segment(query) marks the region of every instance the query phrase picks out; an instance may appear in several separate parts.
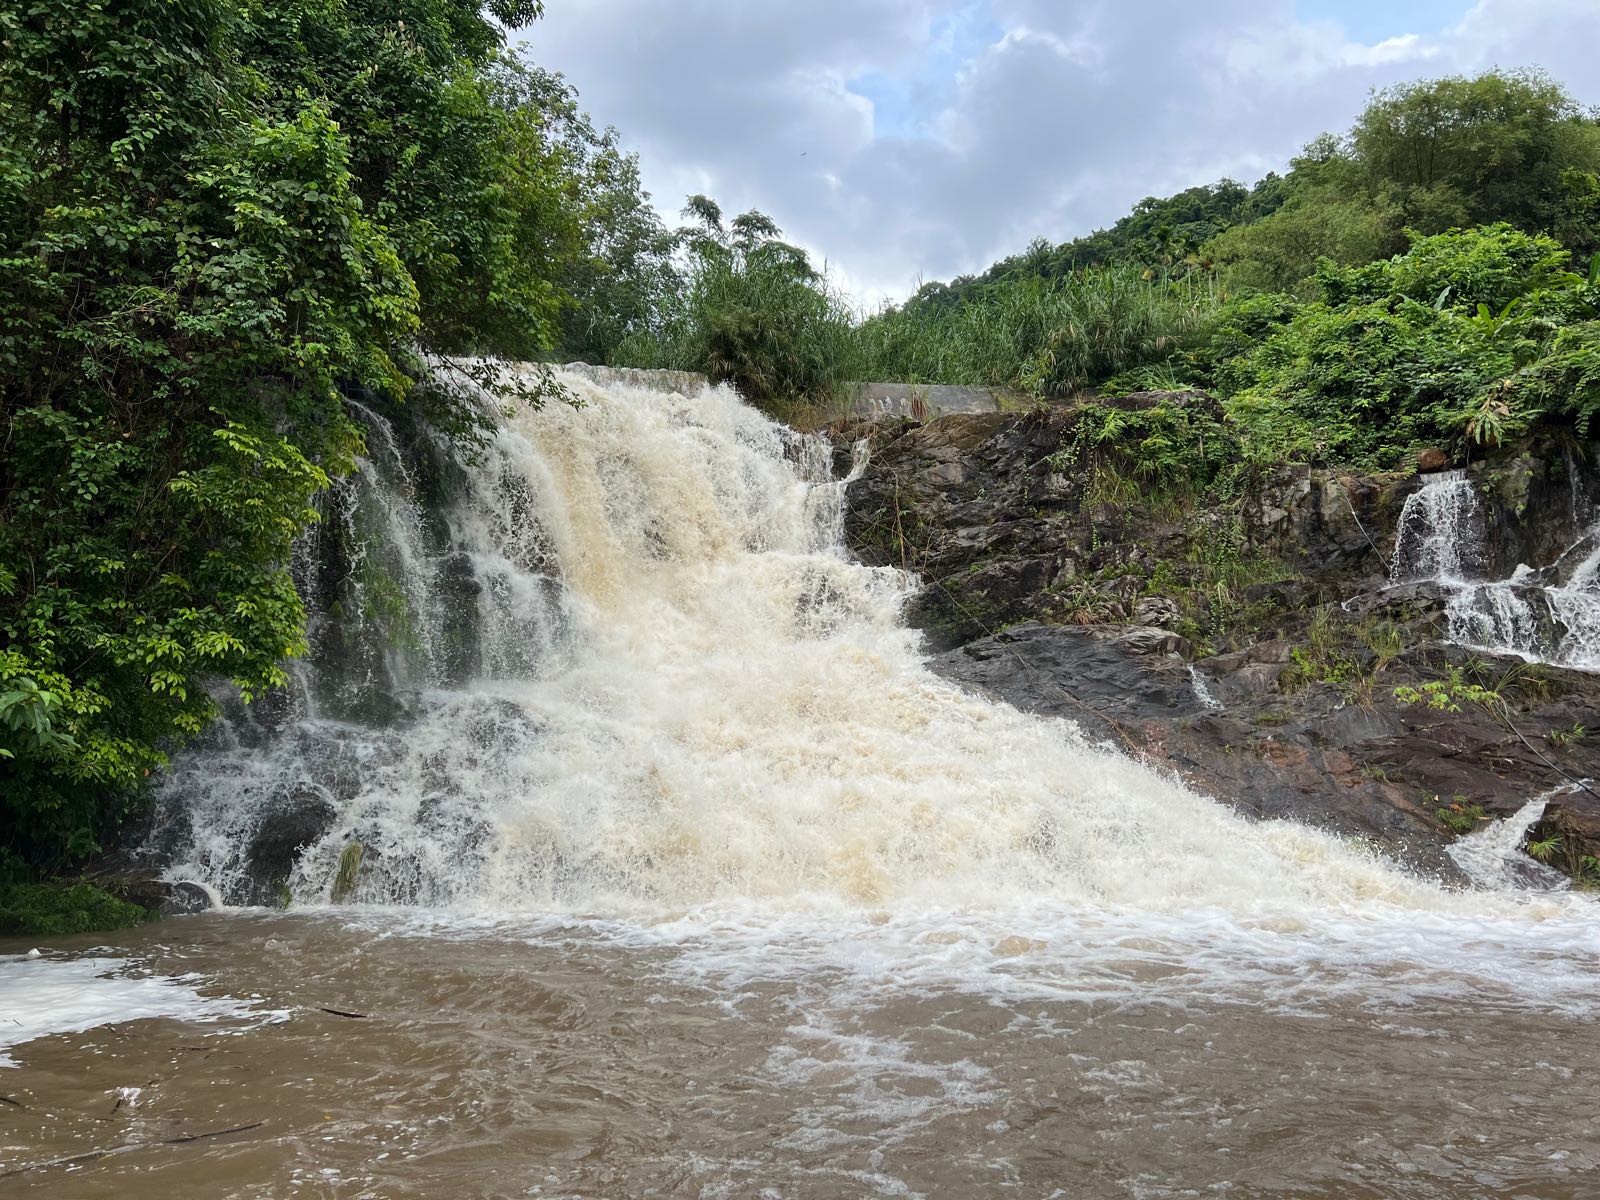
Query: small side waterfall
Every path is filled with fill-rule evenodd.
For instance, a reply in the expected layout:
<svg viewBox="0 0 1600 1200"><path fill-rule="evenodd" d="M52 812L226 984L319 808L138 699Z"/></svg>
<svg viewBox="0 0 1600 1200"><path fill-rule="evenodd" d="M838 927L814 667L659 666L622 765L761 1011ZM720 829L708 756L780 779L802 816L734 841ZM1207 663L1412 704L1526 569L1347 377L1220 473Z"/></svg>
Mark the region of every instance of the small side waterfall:
<svg viewBox="0 0 1600 1200"><path fill-rule="evenodd" d="M1223 708L1222 704L1211 690L1209 682L1201 672L1191 663L1188 667L1192 690L1197 700L1207 709L1216 710Z"/></svg>
<svg viewBox="0 0 1600 1200"><path fill-rule="evenodd" d="M1586 536L1595 548L1561 581L1561 564L1539 571L1520 565L1508 580L1488 581L1484 511L1475 486L1464 471L1449 471L1433 477L1407 499L1400 518L1390 576L1391 584L1423 581L1436 582L1452 589L1446 612L1449 639L1462 645L1578 669L1600 670L1600 523Z"/></svg>
<svg viewBox="0 0 1600 1200"><path fill-rule="evenodd" d="M1482 506L1476 490L1463 469L1437 473L1407 499L1400 515L1390 573L1392 582L1431 580L1456 583L1482 573L1485 559Z"/></svg>
<svg viewBox="0 0 1600 1200"><path fill-rule="evenodd" d="M1572 785L1564 785L1531 800L1512 816L1490 824L1453 843L1447 852L1475 884L1486 889L1523 889L1534 887L1546 890L1566 890L1571 882L1554 869L1540 863L1521 851L1529 831L1542 818L1552 798L1573 790Z"/></svg>

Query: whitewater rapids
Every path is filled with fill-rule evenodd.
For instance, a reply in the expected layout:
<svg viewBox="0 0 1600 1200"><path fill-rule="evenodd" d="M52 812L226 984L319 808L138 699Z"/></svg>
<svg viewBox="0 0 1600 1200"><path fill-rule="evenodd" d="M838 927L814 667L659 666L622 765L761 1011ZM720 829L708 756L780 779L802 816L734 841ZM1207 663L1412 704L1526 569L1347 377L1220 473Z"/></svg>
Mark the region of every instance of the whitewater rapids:
<svg viewBox="0 0 1600 1200"><path fill-rule="evenodd" d="M270 749L194 755L172 773L195 830L185 871L226 893L263 798L297 776L308 742L337 738L356 744L361 776L334 829L307 853L289 884L299 904L328 899L343 848L356 839L370 850L353 900L371 904L416 904L483 913L667 914L727 900L776 908L1012 908L1032 904L1290 916L1351 907L1481 912L1491 900L1450 894L1355 846L1293 823L1252 823L1112 749L1088 744L1075 728L966 694L929 673L918 636L899 617L914 581L902 572L851 563L842 548L842 483L830 479L828 445L777 426L722 386L684 395L567 372L560 377L581 404L552 403L508 418L447 509L451 542L469 555L479 581L484 671L454 686L429 676L429 631L440 625L420 548L401 554L423 644L416 661L417 716L400 732L366 730L306 713ZM383 537L403 541L421 520L387 520ZM404 514L408 500L388 494L379 508ZM362 486L396 490L375 473Z"/></svg>

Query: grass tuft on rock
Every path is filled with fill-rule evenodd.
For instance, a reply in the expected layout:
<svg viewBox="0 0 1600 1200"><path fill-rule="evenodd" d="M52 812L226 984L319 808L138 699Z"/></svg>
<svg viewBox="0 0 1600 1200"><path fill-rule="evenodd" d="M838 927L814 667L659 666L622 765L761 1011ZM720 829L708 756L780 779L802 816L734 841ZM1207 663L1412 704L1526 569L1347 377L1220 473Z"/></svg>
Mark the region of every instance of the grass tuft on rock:
<svg viewBox="0 0 1600 1200"><path fill-rule="evenodd" d="M120 899L92 884L80 882L70 885L17 883L0 885L0 936L61 936L130 927L154 919L156 914L147 909Z"/></svg>

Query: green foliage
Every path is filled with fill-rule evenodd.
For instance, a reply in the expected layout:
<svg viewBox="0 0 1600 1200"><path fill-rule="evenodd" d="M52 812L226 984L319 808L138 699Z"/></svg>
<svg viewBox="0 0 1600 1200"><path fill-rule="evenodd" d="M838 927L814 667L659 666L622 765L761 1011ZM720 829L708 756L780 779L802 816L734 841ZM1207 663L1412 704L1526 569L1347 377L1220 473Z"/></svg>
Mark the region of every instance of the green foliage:
<svg viewBox="0 0 1600 1200"><path fill-rule="evenodd" d="M490 99L505 116L511 158L539 167L525 172L520 190L529 216L514 236L525 251L538 246L538 271L556 281L561 290L556 351L566 360L609 363L629 332L648 327L681 284L671 260L679 239L665 228L640 180L637 156L623 153L616 129L597 130L578 106L576 93L558 74L503 57L489 67Z"/></svg>
<svg viewBox="0 0 1600 1200"><path fill-rule="evenodd" d="M1458 835L1464 835L1472 832L1481 824L1491 819L1479 804L1464 803L1459 797L1453 803L1436 808L1436 816L1447 828Z"/></svg>
<svg viewBox="0 0 1600 1200"><path fill-rule="evenodd" d="M1311 289L1304 283L1322 261L1343 265L1365 263L1381 254L1384 246L1383 218L1362 200L1341 195L1331 186L1300 186L1280 209L1259 223L1234 227L1209 243L1204 250L1229 288L1302 293Z"/></svg>
<svg viewBox="0 0 1600 1200"><path fill-rule="evenodd" d="M1398 703L1408 705L1424 704L1432 710L1459 714L1463 703L1478 704L1488 707L1498 705L1501 700L1500 692L1468 681L1462 668L1452 668L1445 678L1422 683L1419 687L1404 685L1395 688L1393 694Z"/></svg>
<svg viewBox="0 0 1600 1200"><path fill-rule="evenodd" d="M773 410L797 402L822 403L856 373L854 330L849 309L799 248L781 240L781 230L764 214L749 211L725 222L720 209L706 196L691 197L684 213L698 223L679 232L691 258L679 290L666 298L650 327L638 328L622 339L610 359L617 365L693 370L733 384L748 401Z"/></svg>
<svg viewBox="0 0 1600 1200"><path fill-rule="evenodd" d="M1202 276L1180 277L1120 265L1079 271L1049 280L1024 275L968 291L958 303L935 305L913 302L875 314L860 328L863 368L874 378L1019 388L1041 396L1066 397L1123 373L1166 363L1206 330L1219 298Z"/></svg>
<svg viewBox="0 0 1600 1200"><path fill-rule="evenodd" d="M1583 890L1589 891L1600 890L1600 857L1593 855L1581 855L1578 860L1577 870L1574 875L1574 882L1576 886Z"/></svg>
<svg viewBox="0 0 1600 1200"><path fill-rule="evenodd" d="M1587 731L1585 726L1581 723L1576 723L1572 726L1564 729L1551 729L1546 736L1553 745L1563 748L1569 747L1586 736Z"/></svg>
<svg viewBox="0 0 1600 1200"><path fill-rule="evenodd" d="M1600 413L1600 321L1589 320L1561 329L1552 340L1548 352L1522 371L1514 382L1512 397L1529 414L1546 413L1570 419L1579 435L1586 438L1594 432L1596 415Z"/></svg>
<svg viewBox="0 0 1600 1200"><path fill-rule="evenodd" d="M81 882L70 885L12 883L0 885L0 936L60 936L130 927L152 919L151 911L122 900L91 884Z"/></svg>
<svg viewBox="0 0 1600 1200"><path fill-rule="evenodd" d="M1536 71L1506 72L1495 70L1470 78L1458 76L1397 86L1377 93L1348 136L1346 153L1355 182L1393 213L1394 228L1433 233L1453 226L1504 221L1529 232L1553 232L1566 214L1570 171L1592 174L1600 169L1600 126L1556 82Z"/></svg>
<svg viewBox="0 0 1600 1200"><path fill-rule="evenodd" d="M911 328L983 301L986 292L998 286L1063 279L1091 266L1124 265L1169 276L1212 275L1230 292L1267 291L1313 298L1318 265L1357 266L1404 252L1409 234L1432 235L1457 227L1505 223L1524 233L1552 235L1585 260L1600 248L1600 124L1557 84L1537 72L1490 72L1471 78L1454 77L1406 84L1377 93L1348 135L1323 134L1308 145L1285 176L1269 175L1251 190L1229 180L1162 198L1146 198L1110 229L1054 247L1041 239L978 276L925 285L897 312ZM1016 370L957 380L934 371L896 372L893 377L958 382L1000 382L1016 377ZM1504 302L1478 296L1497 311Z"/></svg>
<svg viewBox="0 0 1600 1200"><path fill-rule="evenodd" d="M1580 337L1550 338L1560 321L1593 308L1587 281L1565 270L1567 253L1549 239L1497 225L1417 239L1407 255L1357 268L1323 267L1317 277L1324 298L1295 307L1289 319L1236 358L1216 361L1210 373L1234 392L1227 404L1257 458L1340 462L1379 467L1394 465L1419 443L1496 442L1519 433L1547 411L1578 414L1593 407L1593 394L1582 387L1583 373L1593 367ZM1569 347L1559 365L1540 359L1546 345ZM1240 339L1217 347L1223 355Z"/></svg>
<svg viewBox="0 0 1600 1200"><path fill-rule="evenodd" d="M1562 846L1563 840L1560 835L1552 834L1544 838L1535 840L1530 839L1525 848L1529 855L1540 862L1548 862Z"/></svg>
<svg viewBox="0 0 1600 1200"><path fill-rule="evenodd" d="M1239 462L1239 445L1216 403L1200 393L1182 392L1162 395L1152 403L1086 402L1077 407L1071 436L1058 453L1057 470L1075 464L1130 477L1145 485L1199 492L1211 486Z"/></svg>
<svg viewBox="0 0 1600 1200"><path fill-rule="evenodd" d="M334 904L343 903L355 890L364 853L364 844L358 840L352 839L342 851L330 897Z"/></svg>
<svg viewBox="0 0 1600 1200"><path fill-rule="evenodd" d="M1523 232L1553 234L1585 257L1600 246L1600 125L1554 82L1537 72L1490 72L1472 78L1456 77L1405 84L1377 93L1347 137L1322 136L1310 144L1282 185L1283 203L1258 221L1226 230L1202 250L1215 259L1230 285L1295 291L1323 258L1348 266L1402 252L1408 234L1432 235L1451 228L1504 222Z"/></svg>
<svg viewBox="0 0 1600 1200"><path fill-rule="evenodd" d="M589 225L599 207L636 216L642 201L630 163L575 115L569 92L502 56L503 27L538 15L533 0L500 0L488 16L470 0L238 3L215 0L132 0L112 6L41 0L0 16L0 508L0 859L49 869L86 856L129 809L146 777L213 715L204 680L227 679L248 698L283 683L282 660L303 650L303 609L285 569L292 540L314 517L312 497L351 466L361 440L343 399L356 390L377 406L409 403L451 435L472 439L487 417L456 388L411 386L427 369L417 351L535 354L554 342L569 286L598 294L648 233L617 233L618 251Z"/></svg>
<svg viewBox="0 0 1600 1200"><path fill-rule="evenodd" d="M1155 269L1172 277L1211 267L1202 249L1217 235L1234 226L1251 223L1276 210L1285 198L1284 179L1271 173L1251 189L1227 178L1213 185L1194 187L1167 198L1147 197L1111 227L1057 246L1038 238L1023 253L1000 260L979 276L960 277L947 284L934 282L923 285L907 306L937 310L952 308L974 301L991 285L1066 278L1095 266L1130 266Z"/></svg>
<svg viewBox="0 0 1600 1200"><path fill-rule="evenodd" d="M1381 672L1405 651L1405 627L1390 621L1370 621L1362 624L1357 631L1358 639L1373 653L1373 674Z"/></svg>
<svg viewBox="0 0 1600 1200"><path fill-rule="evenodd" d="M1311 684L1331 684L1353 692L1361 681L1360 667L1346 650L1347 640L1341 633L1329 608L1325 606L1317 609L1307 627L1304 644L1291 649L1289 662L1280 676L1279 685L1283 691L1290 692Z"/></svg>
<svg viewBox="0 0 1600 1200"><path fill-rule="evenodd" d="M1429 237L1414 236L1408 250L1402 256L1349 270L1321 270L1317 276L1325 301L1333 305L1410 299L1438 311L1466 311L1474 315L1487 308L1495 319L1488 331L1492 332L1519 300L1533 292L1580 283L1567 269L1570 253L1548 236L1523 233L1505 222L1466 230L1454 229Z"/></svg>

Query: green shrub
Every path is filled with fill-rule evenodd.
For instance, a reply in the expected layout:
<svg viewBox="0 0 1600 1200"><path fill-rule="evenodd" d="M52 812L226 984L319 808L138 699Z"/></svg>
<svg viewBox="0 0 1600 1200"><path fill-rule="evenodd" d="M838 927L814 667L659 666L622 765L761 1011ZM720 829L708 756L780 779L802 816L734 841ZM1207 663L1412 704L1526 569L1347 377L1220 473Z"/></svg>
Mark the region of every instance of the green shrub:
<svg viewBox="0 0 1600 1200"><path fill-rule="evenodd" d="M780 240L780 229L761 213L744 213L725 224L720 209L705 196L692 197L685 213L699 218L699 226L681 231L691 250L691 266L678 294L668 298L652 325L635 330L622 339L610 359L616 365L681 369L704 373L715 382L728 381L750 402L777 411L794 402L819 403L828 399L841 384L856 377L855 332L849 309L798 248Z"/></svg>
<svg viewBox="0 0 1600 1200"><path fill-rule="evenodd" d="M1196 393L1176 393L1146 407L1130 407L1112 402L1084 402L1075 410L1073 432L1060 454L1064 460L1106 469L1163 487L1180 487L1188 492L1208 489L1240 462L1240 446L1231 428L1225 423L1220 408L1206 396Z"/></svg>
<svg viewBox="0 0 1600 1200"><path fill-rule="evenodd" d="M119 899L91 884L81 882L70 885L48 884L0 884L0 936L61 936L129 927L154 919L151 911Z"/></svg>
<svg viewBox="0 0 1600 1200"><path fill-rule="evenodd" d="M1454 229L1429 237L1415 237L1405 255L1349 269L1324 268L1316 276L1326 302L1331 305L1412 299L1432 305L1443 298L1443 307L1473 311L1482 303L1497 313L1517 299L1539 290L1568 286L1578 280L1567 269L1570 254L1550 237L1524 233L1506 223L1466 229Z"/></svg>
<svg viewBox="0 0 1600 1200"><path fill-rule="evenodd" d="M1482 824L1491 819L1479 804L1464 803L1458 798L1455 802L1436 808L1436 816L1447 828L1458 835L1465 835L1474 831Z"/></svg>
<svg viewBox="0 0 1600 1200"><path fill-rule="evenodd" d="M1350 270L1325 264L1317 275L1324 297L1294 309L1286 324L1273 329L1264 319L1281 310L1257 299L1236 316L1261 318L1264 340L1231 360L1221 357L1243 339L1231 331L1218 335L1213 375L1233 389L1227 405L1257 459L1347 463L1369 467L1392 467L1420 443L1496 442L1520 433L1546 409L1581 410L1587 358L1580 336L1567 337L1570 355L1562 367L1536 366L1556 313L1586 308L1587 283L1565 270L1566 252L1549 240L1500 225L1416 239L1408 255ZM1565 385L1571 399L1558 401L1552 393ZM1236 315L1225 309L1221 323Z"/></svg>
<svg viewBox="0 0 1600 1200"><path fill-rule="evenodd" d="M1600 410L1600 321L1591 320L1565 328L1556 335L1547 354L1529 366L1515 382L1515 399L1526 410L1569 418L1581 437L1589 437L1595 430L1595 419Z"/></svg>
<svg viewBox="0 0 1600 1200"><path fill-rule="evenodd" d="M1063 398L1141 368L1159 372L1206 332L1219 300L1216 291L1202 274L1178 276L1129 266L1107 266L1047 279L1032 276L1004 279L966 293L952 304L911 304L882 311L866 321L859 331L861 369L879 379L1017 388L1048 397ZM1177 382L1179 374L1154 375L1157 382Z"/></svg>

